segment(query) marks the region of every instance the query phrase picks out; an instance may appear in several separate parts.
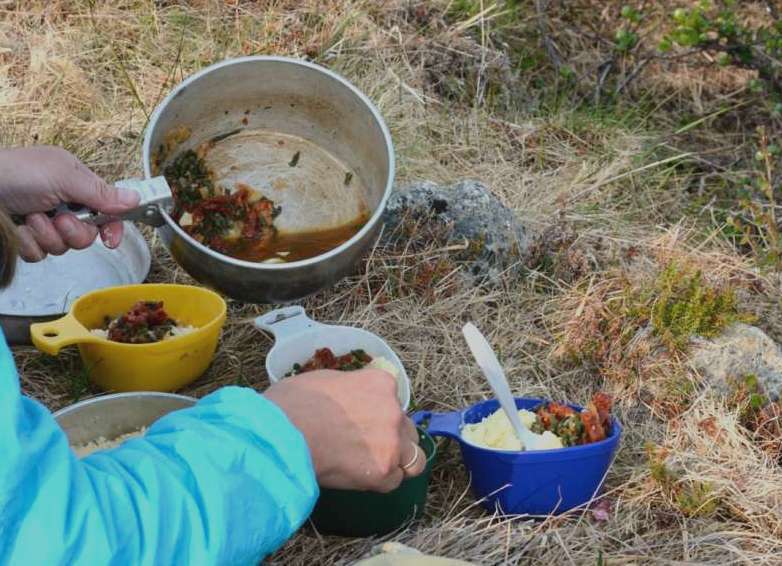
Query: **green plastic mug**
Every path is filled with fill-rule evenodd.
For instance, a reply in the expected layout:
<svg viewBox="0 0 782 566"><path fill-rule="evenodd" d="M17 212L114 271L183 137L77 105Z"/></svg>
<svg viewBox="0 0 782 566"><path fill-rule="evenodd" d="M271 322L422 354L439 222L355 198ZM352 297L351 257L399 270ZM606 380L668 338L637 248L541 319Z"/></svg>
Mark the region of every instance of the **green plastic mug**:
<svg viewBox="0 0 782 566"><path fill-rule="evenodd" d="M366 537L386 534L395 530L411 520L421 517L424 511L432 468L437 453L435 441L427 432L419 428L419 443L427 458L425 470L419 476L404 480L397 489L388 493L327 489L321 489L320 497L310 518L317 530L323 534L353 537Z"/></svg>

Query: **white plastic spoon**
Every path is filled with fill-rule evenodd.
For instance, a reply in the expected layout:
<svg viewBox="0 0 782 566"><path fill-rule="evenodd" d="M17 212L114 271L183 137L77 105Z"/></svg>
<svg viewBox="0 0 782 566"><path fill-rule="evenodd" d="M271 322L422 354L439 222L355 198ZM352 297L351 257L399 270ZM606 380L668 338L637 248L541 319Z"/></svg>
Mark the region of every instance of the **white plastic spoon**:
<svg viewBox="0 0 782 566"><path fill-rule="evenodd" d="M467 323L463 328L462 332L475 359L490 385L502 408L508 417L517 436L526 450L538 450L552 448L551 439L546 438L550 433L546 436L532 432L524 426L519 417L516 405L503 370L489 343L478 329L471 323Z"/></svg>

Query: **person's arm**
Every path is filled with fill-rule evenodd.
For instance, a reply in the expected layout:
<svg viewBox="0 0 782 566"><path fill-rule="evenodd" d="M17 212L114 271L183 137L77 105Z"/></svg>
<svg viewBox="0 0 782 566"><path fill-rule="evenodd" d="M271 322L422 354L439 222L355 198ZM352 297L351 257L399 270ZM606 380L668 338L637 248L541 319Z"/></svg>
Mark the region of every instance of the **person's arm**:
<svg viewBox="0 0 782 566"><path fill-rule="evenodd" d="M0 364L0 488L0 564L134 564L257 564L263 556L277 549L307 518L319 492L305 439L276 405L249 389L227 387L202 399L196 406L167 415L151 426L144 437L130 440L118 448L90 455L80 462L69 448L66 437L43 405L20 396L10 353L4 347Z"/></svg>
<svg viewBox="0 0 782 566"><path fill-rule="evenodd" d="M134 439L118 448L78 461L50 413L39 403L21 396L12 358L0 332L0 564L251 564L280 545L307 517L318 494L315 476L322 487L391 491L407 476L419 475L426 464L413 423L403 414L396 396L396 382L390 374L376 370L349 372L320 371L292 377L270 387L262 396L249 389L225 388L201 400L196 407L170 414L153 425L144 439ZM131 206L133 201L107 185L66 152L49 148L31 148L38 158L34 167L18 167L0 176L0 205L17 214L27 214L27 225L22 227L22 254L31 260L90 244L96 228L76 222L77 234L62 226L76 220L64 214L33 229L44 211L61 202L78 201L113 215ZM109 246L118 244L121 223L101 233ZM10 151L0 151L0 174L12 160ZM22 163L29 155L13 154Z"/></svg>

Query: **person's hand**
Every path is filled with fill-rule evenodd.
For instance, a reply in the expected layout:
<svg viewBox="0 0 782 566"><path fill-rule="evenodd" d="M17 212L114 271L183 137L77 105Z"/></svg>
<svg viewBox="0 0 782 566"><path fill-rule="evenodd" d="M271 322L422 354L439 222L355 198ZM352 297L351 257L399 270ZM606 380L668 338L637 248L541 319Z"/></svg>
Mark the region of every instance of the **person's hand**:
<svg viewBox="0 0 782 566"><path fill-rule="evenodd" d="M412 421L402 412L397 396L396 380L384 370L365 369L351 372L329 371L314 371L287 378L273 385L264 393L265 397L280 406L291 421L304 435L310 450L319 484L323 487L387 492L396 488L406 476L419 475L425 468L426 456L418 445L418 434Z"/></svg>
<svg viewBox="0 0 782 566"><path fill-rule="evenodd" d="M92 245L98 233L97 227L78 221L72 214L62 214L50 219L45 213L63 203L77 203L106 214L120 214L136 207L140 196L134 191L116 188L109 185L66 150L56 147L40 146L26 148L0 150L0 205L9 213L26 217L24 225L19 226L20 254L27 261L39 261L48 254L61 255L69 249L82 249ZM118 221L103 225L100 230L101 238L108 247L113 248L120 244L122 236L122 222Z"/></svg>

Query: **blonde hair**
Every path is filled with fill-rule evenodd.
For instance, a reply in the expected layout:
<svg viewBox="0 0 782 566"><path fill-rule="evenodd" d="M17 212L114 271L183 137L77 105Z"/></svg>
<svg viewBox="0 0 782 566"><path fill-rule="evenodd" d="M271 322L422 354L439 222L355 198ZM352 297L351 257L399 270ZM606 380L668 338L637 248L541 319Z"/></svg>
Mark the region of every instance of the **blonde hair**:
<svg viewBox="0 0 782 566"><path fill-rule="evenodd" d="M17 261L18 245L18 236L16 227L9 215L0 208L0 289L8 286L13 278Z"/></svg>

